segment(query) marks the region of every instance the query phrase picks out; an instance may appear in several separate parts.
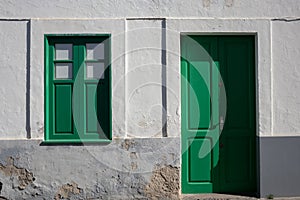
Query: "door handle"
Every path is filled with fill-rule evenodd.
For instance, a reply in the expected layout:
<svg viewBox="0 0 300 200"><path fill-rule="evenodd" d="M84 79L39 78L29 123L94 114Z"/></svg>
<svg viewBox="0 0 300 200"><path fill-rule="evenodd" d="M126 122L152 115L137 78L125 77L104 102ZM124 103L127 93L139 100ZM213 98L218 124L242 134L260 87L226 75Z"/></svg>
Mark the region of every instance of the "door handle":
<svg viewBox="0 0 300 200"><path fill-rule="evenodd" d="M222 131L224 127L224 117L222 116L220 116L220 123L219 121L220 127L221 132Z"/></svg>

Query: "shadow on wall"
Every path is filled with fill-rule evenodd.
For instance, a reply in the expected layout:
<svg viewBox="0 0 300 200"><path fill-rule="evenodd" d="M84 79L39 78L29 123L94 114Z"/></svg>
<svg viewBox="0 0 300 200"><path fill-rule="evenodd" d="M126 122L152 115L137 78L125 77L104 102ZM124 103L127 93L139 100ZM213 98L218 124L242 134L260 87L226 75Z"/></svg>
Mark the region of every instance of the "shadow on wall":
<svg viewBox="0 0 300 200"><path fill-rule="evenodd" d="M0 182L0 195L1 195L2 188L3 184L4 183ZM7 200L5 197L1 196L0 196L0 200Z"/></svg>

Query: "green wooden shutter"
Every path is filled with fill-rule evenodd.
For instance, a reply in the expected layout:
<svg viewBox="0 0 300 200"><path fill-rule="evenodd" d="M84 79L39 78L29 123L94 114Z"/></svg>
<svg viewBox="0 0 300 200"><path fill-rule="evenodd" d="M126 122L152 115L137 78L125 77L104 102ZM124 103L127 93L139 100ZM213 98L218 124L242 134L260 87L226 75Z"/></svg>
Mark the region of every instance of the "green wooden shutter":
<svg viewBox="0 0 300 200"><path fill-rule="evenodd" d="M49 142L89 142L106 141L111 139L111 118L110 59L110 45L109 36L46 36L45 41L45 119L46 129L45 140ZM90 58L90 53L87 57L87 46L95 45L100 47L104 46L103 51L97 53L102 54L105 56L101 57ZM68 53L73 55L66 58L57 58L56 53L60 56L59 51L63 57ZM68 51L65 49L59 49L71 46ZM105 70L100 78L101 73L105 68Z"/></svg>

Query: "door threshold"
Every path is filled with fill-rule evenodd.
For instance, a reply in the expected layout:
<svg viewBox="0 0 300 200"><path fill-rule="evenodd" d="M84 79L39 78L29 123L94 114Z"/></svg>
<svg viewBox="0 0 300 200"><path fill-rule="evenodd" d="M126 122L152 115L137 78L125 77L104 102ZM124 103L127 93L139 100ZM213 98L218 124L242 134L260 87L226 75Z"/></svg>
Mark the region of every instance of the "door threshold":
<svg viewBox="0 0 300 200"><path fill-rule="evenodd" d="M236 195L223 194L217 193L205 193L201 194L184 194L180 195L180 199L185 200L230 200L232 199L237 200L241 199L242 200L257 200L258 198L246 196Z"/></svg>

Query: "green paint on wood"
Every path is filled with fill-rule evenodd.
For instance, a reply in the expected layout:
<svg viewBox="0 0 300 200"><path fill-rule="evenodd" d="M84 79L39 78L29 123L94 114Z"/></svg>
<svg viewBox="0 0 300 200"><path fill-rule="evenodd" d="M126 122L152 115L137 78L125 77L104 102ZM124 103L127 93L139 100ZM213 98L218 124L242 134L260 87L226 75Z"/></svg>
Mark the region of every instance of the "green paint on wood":
<svg viewBox="0 0 300 200"><path fill-rule="evenodd" d="M56 133L68 133L72 134L73 133L72 126L72 104L71 106L72 100L72 86L69 84L57 84L53 87L55 87L55 130Z"/></svg>
<svg viewBox="0 0 300 200"><path fill-rule="evenodd" d="M181 36L181 71L182 77L181 81L182 121L181 131L182 143L182 193L202 193L213 192L236 193L247 193L256 192L256 173L255 142L255 93L254 36L190 36L191 40L186 36ZM219 94L220 86L225 87L227 100L227 114L224 127L220 139L220 115L219 107L221 104ZM220 73L224 82L224 86L219 82L219 70L220 68Z"/></svg>
<svg viewBox="0 0 300 200"><path fill-rule="evenodd" d="M189 179L190 182L207 182L211 181L211 169L212 165L211 160L212 162L211 156L212 156L210 151L211 147L210 139L196 138L194 140L190 142L189 155L188 154L190 166ZM203 156L201 154L199 150L202 148L204 148L204 152L209 152Z"/></svg>
<svg viewBox="0 0 300 200"><path fill-rule="evenodd" d="M189 129L208 129L210 124L210 112L211 108L210 103L210 63L206 61L192 61L189 66L188 71L189 78L188 79L190 85L189 90L189 97L188 95L189 103ZM201 113L201 115L198 114Z"/></svg>
<svg viewBox="0 0 300 200"><path fill-rule="evenodd" d="M71 142L69 143L77 142L106 141L111 139L111 103L110 46L109 35L90 36L86 35L82 36L77 35L72 36L48 35L45 38L45 130L45 140L48 142ZM98 60L93 60L93 62L102 62L106 66L104 79L90 78L85 77L87 73L86 64L87 59L86 52L86 43L104 43L104 51L105 57ZM72 57L60 60L55 57L55 44L72 44ZM63 77L57 77L58 70L54 67L57 65L63 66L69 63L72 65L71 73L67 76L65 71L61 71ZM76 91L72 90L76 87Z"/></svg>

